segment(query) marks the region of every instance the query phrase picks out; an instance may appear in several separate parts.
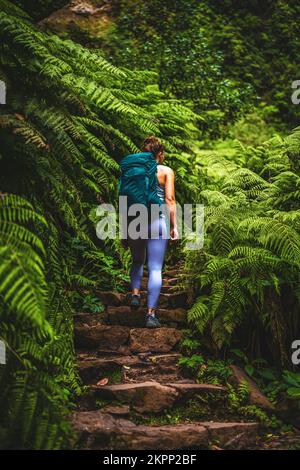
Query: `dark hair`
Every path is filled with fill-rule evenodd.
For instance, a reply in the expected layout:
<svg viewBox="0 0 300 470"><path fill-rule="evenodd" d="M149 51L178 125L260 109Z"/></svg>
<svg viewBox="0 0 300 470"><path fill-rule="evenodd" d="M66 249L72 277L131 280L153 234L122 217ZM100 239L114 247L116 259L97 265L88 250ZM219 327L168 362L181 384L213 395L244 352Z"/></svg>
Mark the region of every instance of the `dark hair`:
<svg viewBox="0 0 300 470"><path fill-rule="evenodd" d="M143 143L142 146L141 150L145 152L152 152L155 156L156 157L160 152L164 152L164 150L163 146L158 138L153 135L151 135L146 138Z"/></svg>

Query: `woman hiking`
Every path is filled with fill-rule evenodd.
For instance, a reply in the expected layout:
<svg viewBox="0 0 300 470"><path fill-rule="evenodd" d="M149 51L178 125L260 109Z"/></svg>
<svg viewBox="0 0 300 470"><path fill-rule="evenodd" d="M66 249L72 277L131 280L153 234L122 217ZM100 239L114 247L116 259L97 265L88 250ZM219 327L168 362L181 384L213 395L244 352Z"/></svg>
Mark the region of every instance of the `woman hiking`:
<svg viewBox="0 0 300 470"><path fill-rule="evenodd" d="M161 326L156 314L157 307L162 284L162 268L168 239L174 240L178 240L178 233L176 219L176 207L174 181L174 173L172 169L167 166L162 164L164 159L164 149L159 139L154 136L149 136L144 141L141 149L141 153L135 154L125 157L128 163L130 159L137 166L143 162L147 165L149 161L153 161L154 167L154 176L152 180L150 175L150 187L152 183L156 194L151 199L158 198L159 203L164 205L168 212L167 217L163 210L158 211L159 215L150 219L148 216L148 237L135 239L128 237L128 245L131 251L132 259L132 263L130 271L131 287L132 291L131 296L131 306L136 307L140 307L140 289L144 266L147 256L148 274L146 327L151 328L156 328ZM137 179L141 181L142 175Z"/></svg>

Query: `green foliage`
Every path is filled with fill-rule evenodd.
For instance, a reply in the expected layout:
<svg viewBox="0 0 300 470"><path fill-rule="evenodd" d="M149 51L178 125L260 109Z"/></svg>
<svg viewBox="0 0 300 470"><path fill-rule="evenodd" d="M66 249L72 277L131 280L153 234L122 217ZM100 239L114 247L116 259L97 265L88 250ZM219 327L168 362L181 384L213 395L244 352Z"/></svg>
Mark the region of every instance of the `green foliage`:
<svg viewBox="0 0 300 470"><path fill-rule="evenodd" d="M40 238L33 232L46 231L47 227L44 218L35 211L30 203L19 196L2 194L0 206L0 249L1 271L0 294L0 338L7 346L7 364L0 369L1 431L1 448L38 448L53 449L60 448L70 434L69 428L64 419L69 406L70 395L79 393L78 379L74 369L73 354L71 311L67 301L57 296L57 289L51 284L46 285L44 262L45 250Z"/></svg>
<svg viewBox="0 0 300 470"><path fill-rule="evenodd" d="M248 404L249 393L249 389L248 385L246 381L243 381L235 388L228 384L229 391L227 397L228 405L231 410L237 412L243 416L259 422L264 427L270 429L276 429L280 427L282 423L273 415L270 418L267 413L263 410L257 406Z"/></svg>
<svg viewBox="0 0 300 470"><path fill-rule="evenodd" d="M276 132L274 125L272 125L272 120L278 109L274 110L274 107L263 102L255 109L255 110L243 116L228 129L228 136L225 142L221 141L219 144L224 146L227 151L230 144L228 141L229 136L232 140L232 147L234 148L237 140L243 145L249 147L257 147L273 137Z"/></svg>
<svg viewBox="0 0 300 470"><path fill-rule="evenodd" d="M300 400L299 402L300 395L299 391L300 385L300 375L299 373L287 370L280 371L277 367L271 367L266 360L262 358L258 358L254 360L249 360L245 353L237 349L230 350L230 355L234 355L235 360L243 367L248 375L257 383L260 388L266 395L273 404L279 406L282 401L291 400L300 406Z"/></svg>
<svg viewBox="0 0 300 470"><path fill-rule="evenodd" d="M194 0L181 0L180 2L155 0L151 2L140 0L118 0L114 6L112 17L114 23L107 35L103 38L99 38L97 45L103 48L109 57L113 57L115 63L126 65L131 64L134 68L153 70L158 73L160 89L181 99L190 105L201 115L202 119L199 123L200 128L211 135L215 135L221 132L223 126L235 119L249 106L249 98L252 90L250 84L241 86L237 81L229 78L229 74L224 74L223 61L223 54L217 49L211 45L206 27L203 23L203 5Z"/></svg>
<svg viewBox="0 0 300 470"><path fill-rule="evenodd" d="M186 351L190 352L198 349L200 345L200 344L198 340L188 336L185 336L181 343L181 348Z"/></svg>
<svg viewBox="0 0 300 470"><path fill-rule="evenodd" d="M204 357L200 352L200 342L194 337L192 332L186 331L185 336L181 343L181 349L184 355L179 359L178 363L187 374L195 378L200 383L226 384L229 378L233 374L229 366L230 363L219 359Z"/></svg>
<svg viewBox="0 0 300 470"><path fill-rule="evenodd" d="M232 374L231 370L228 363L222 360L212 359L208 359L205 367L200 368L197 378L198 382L205 382L215 384L226 384L229 378Z"/></svg>
<svg viewBox="0 0 300 470"><path fill-rule="evenodd" d="M232 420L236 419L236 415L233 411L229 409L224 398L212 393L201 393L181 405L174 406L170 409L165 411L162 415L152 415L144 416L138 415L134 416L134 420L137 424L158 425L173 425L194 422L205 422L209 421Z"/></svg>
<svg viewBox="0 0 300 470"><path fill-rule="evenodd" d="M183 356L179 361L179 365L191 371L193 375L199 383L223 384L227 383L228 378L233 374L227 363L221 360L215 359L205 359L202 355L198 354L194 354L190 356Z"/></svg>
<svg viewBox="0 0 300 470"><path fill-rule="evenodd" d="M234 0L219 1L146 2L138 0L112 2L113 22L108 37L101 39L107 59L96 49L90 49L48 33L33 25L29 13L39 20L64 4L60 2L15 2L0 0L0 79L6 81L8 104L0 108L0 337L8 348L8 362L0 371L0 446L4 448L55 449L66 447L71 433L65 418L72 408L72 399L82 391L74 365L73 334L73 309L101 313L103 308L94 293L95 288L124 290L124 268L128 267L130 259L118 240L99 241L95 233L97 203L116 203L119 159L126 153L137 151L145 135L154 133L160 137L166 149L167 161L176 172L176 195L180 202L205 202L205 244L202 250L185 252L187 286L195 302L189 311L189 320L198 335L188 334L181 344L185 356L179 363L200 381L226 384L230 375L229 360L215 359L221 350L225 357L229 348L275 404L283 398L299 403L299 374L290 371L289 347L300 331L299 313L300 215L299 211L300 181L299 175L300 127L285 139L273 133L283 119L287 124L298 125L299 108L290 104L289 80L297 79L296 58L299 7L279 1L262 3L268 10L268 18L260 12L261 1L244 5ZM277 426L276 420L248 403L248 388L242 383L237 390L230 388L229 407L233 413L242 413L246 419L258 419L268 426ZM258 97L262 97L259 108L238 121L228 132L229 140L210 143L200 151L199 128L204 136L224 135L228 128ZM187 420L203 416L208 399L202 398L185 408ZM184 413L177 409L162 418L166 422L180 422ZM214 352L214 359L203 359L198 347L209 345ZM109 380L119 382L121 376L118 370Z"/></svg>
<svg viewBox="0 0 300 470"><path fill-rule="evenodd" d="M46 287L42 257L46 253L40 238L27 228L30 223L34 225L46 225L45 219L37 214L30 203L18 196L1 194L0 203L0 295L9 310L16 312L18 321L30 322L42 336L51 336L51 330L45 319L45 309Z"/></svg>
<svg viewBox="0 0 300 470"><path fill-rule="evenodd" d="M286 385L288 386L286 390L288 396L292 398L295 398L300 399L300 374L294 373L290 371L286 370L285 372L284 370L282 377Z"/></svg>
<svg viewBox="0 0 300 470"><path fill-rule="evenodd" d="M285 141L277 136L256 148L236 144L236 155L228 157L215 154L201 159L202 171L209 176L207 184L200 194L205 205L205 242L203 250L187 252L186 263L189 282L187 286L197 297L187 316L201 333L210 333L212 346L219 349L238 340L241 349L249 348L252 355L258 355L262 349L275 363L287 366L290 362L289 357L290 344L300 331L297 313L299 306L299 272L300 256L298 175L299 165L296 159L298 136L297 131Z"/></svg>
<svg viewBox="0 0 300 470"><path fill-rule="evenodd" d="M0 217L0 300L1 336L10 352L8 364L2 369L0 378L1 418L1 446L8 448L55 449L68 445L69 430L64 417L69 411L72 398L81 391L74 365L72 312L77 300L73 290L91 287L122 288L122 262L126 263L126 256L118 241L98 241L95 232L95 207L102 202L115 203L117 194L118 159L126 153L137 151L146 134L156 133L164 143L168 157L179 176L182 198L191 193L191 188L183 181L188 170L183 162L182 151L189 151L191 141L197 132L196 122L201 118L175 99L167 99L157 86L155 74L120 69L104 59L98 51L89 50L69 40L63 40L34 26L28 16L10 1L0 0L0 75L7 85L7 105L0 108L0 180L1 194ZM100 311L94 296L86 296L82 305L84 310ZM28 11L32 8L27 1Z"/></svg>
<svg viewBox="0 0 300 470"><path fill-rule="evenodd" d="M36 21L42 19L53 12L66 5L66 0L16 0L15 3L21 8L25 11L29 13Z"/></svg>
<svg viewBox="0 0 300 470"><path fill-rule="evenodd" d="M106 400L103 400L97 399L95 403L96 407L99 409L100 409L109 404L110 404L112 403Z"/></svg>
<svg viewBox="0 0 300 470"><path fill-rule="evenodd" d="M184 367L186 367L192 370L192 371L196 371L199 367L200 366L202 366L205 362L204 358L200 355L193 354L192 356L188 357L181 357L178 362L178 364Z"/></svg>
<svg viewBox="0 0 300 470"><path fill-rule="evenodd" d="M82 28L70 28L68 34L85 44L103 50L107 57L116 64L131 68L152 70L158 72L160 89L189 102L205 119L198 124L206 133L227 135L229 124L255 103L264 108L263 114L267 123L271 123L277 127L296 127L299 123L299 106L291 105L292 83L298 76L298 66L297 62L299 27L299 5L281 0L254 0L250 2L210 0L201 1L189 0L174 1L114 0L105 11L105 27L98 27L95 33L92 20Z"/></svg>
<svg viewBox="0 0 300 470"><path fill-rule="evenodd" d="M247 381L243 381L235 388L229 384L228 385L229 392L228 393L228 400L229 402L231 407L236 410L239 410L241 406L246 404L248 402L249 394L249 387Z"/></svg>
<svg viewBox="0 0 300 470"><path fill-rule="evenodd" d="M203 23L210 41L210 45L223 54L224 59L223 66L230 79L250 84L256 93L268 106L272 106L272 114L271 121L278 123L282 122L292 128L299 125L299 106L291 105L292 81L297 80L298 72L297 56L299 29L299 24L297 20L300 10L300 6L294 2L285 2L281 0L253 0L249 2L241 2L237 0L229 0L225 2L217 0L208 0L203 7Z"/></svg>
<svg viewBox="0 0 300 470"><path fill-rule="evenodd" d="M92 294L86 294L82 293L74 292L74 298L73 296L74 302L75 310L79 312L82 311L82 312L95 313L101 313L103 312L105 308L103 304L100 301L98 297Z"/></svg>
<svg viewBox="0 0 300 470"><path fill-rule="evenodd" d="M283 398L285 392L289 397L288 389L292 395L299 386L299 375L285 371L281 376L277 369L269 367L264 359L258 359L250 362L248 358L244 352L238 349L232 349L230 352L230 358L225 361L218 359L208 358L198 352L182 357L179 361L184 373L186 372L200 383L207 383L225 385L228 390L226 394L224 402L221 407L227 419L231 416L231 419L242 419L259 422L265 429L284 429L283 423L273 414L268 413L259 407L249 403L249 385L247 381L243 381L236 385L232 385L230 378L233 374L229 364L238 362L245 370L256 381L263 392L267 394L268 398L275 404ZM192 409L195 415L193 419L200 414L206 412L207 401L203 396L200 403L196 407L192 406L193 399L187 406L190 413ZM177 418L177 422L182 421L187 416L184 409L183 415L174 410L174 413L165 416L164 423L171 423ZM297 393L293 396L296 398Z"/></svg>

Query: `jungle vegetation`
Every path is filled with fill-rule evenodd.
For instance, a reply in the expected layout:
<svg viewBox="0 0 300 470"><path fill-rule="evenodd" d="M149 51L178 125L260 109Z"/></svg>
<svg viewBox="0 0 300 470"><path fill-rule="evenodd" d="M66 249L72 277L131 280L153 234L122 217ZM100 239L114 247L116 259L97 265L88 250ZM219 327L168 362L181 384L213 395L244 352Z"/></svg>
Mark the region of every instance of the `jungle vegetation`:
<svg viewBox="0 0 300 470"><path fill-rule="evenodd" d="M177 2L112 1L112 26L105 38L89 40L85 35L59 35L37 23L66 2L0 1L0 79L7 85L7 104L0 107L0 337L7 347L7 365L0 368L0 443L3 448L57 449L67 447L70 430L63 417L71 410L74 397L81 393L81 385L74 366L73 313L76 308L93 308L95 298L86 299L80 293L82 288L121 289L129 257L118 241L101 242L95 235L96 207L99 202L117 202L118 160L126 153L137 151L145 135L157 134L165 145L168 163L175 169L178 202L203 202L206 208L205 243L202 251L188 252L181 243L171 254L185 260L185 278L192 300L189 317L191 327L198 339L214 357L227 357L232 349L241 349L250 360L264 359L279 371L291 369L291 342L299 337L300 195L299 155L300 151L299 106L290 104L291 82L298 78L296 61L299 7L292 2L252 1L243 6L234 0L197 2L185 0Z"/></svg>

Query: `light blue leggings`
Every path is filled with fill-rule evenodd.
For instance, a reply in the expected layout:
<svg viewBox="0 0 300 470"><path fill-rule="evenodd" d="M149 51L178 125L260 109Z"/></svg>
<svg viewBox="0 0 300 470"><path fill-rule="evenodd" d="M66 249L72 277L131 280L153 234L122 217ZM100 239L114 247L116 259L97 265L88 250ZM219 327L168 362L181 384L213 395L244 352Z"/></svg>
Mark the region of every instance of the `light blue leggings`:
<svg viewBox="0 0 300 470"><path fill-rule="evenodd" d="M147 304L148 308L156 308L157 306L162 284L162 269L166 247L168 242L167 235L166 220L162 217L161 217L154 220L148 227L148 239L142 239L140 238L135 240L129 239L128 241L132 256L132 264L130 272L131 284L132 289L135 288L140 289L146 255L147 253L148 277L148 289ZM152 239L151 236L151 230L152 232Z"/></svg>

